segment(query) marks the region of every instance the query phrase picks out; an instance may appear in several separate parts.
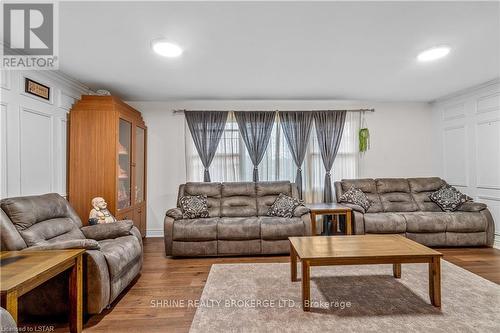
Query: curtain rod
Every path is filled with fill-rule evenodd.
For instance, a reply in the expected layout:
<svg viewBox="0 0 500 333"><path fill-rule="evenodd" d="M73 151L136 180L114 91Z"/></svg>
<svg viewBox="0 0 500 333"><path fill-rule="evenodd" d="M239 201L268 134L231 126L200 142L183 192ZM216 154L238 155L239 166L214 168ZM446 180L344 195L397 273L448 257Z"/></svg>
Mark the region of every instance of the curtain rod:
<svg viewBox="0 0 500 333"><path fill-rule="evenodd" d="M247 112L256 111L260 111L277 112L281 111L292 112L296 112L309 111L313 112L318 111L322 112L325 111L337 111L358 112L375 112L375 108L372 108L368 109L339 109L335 110L331 109L319 110L242 110L245 111L249 111ZM196 111L200 112L201 111L224 111L231 112L238 111L236 110L195 110L179 109L175 109L174 108L173 113L180 113Z"/></svg>

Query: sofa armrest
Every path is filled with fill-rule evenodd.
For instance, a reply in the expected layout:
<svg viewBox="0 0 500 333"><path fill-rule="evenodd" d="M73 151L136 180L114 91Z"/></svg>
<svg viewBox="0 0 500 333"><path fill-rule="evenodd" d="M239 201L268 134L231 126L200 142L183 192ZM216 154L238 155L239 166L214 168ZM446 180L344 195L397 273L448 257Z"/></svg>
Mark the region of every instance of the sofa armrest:
<svg viewBox="0 0 500 333"><path fill-rule="evenodd" d="M166 213L166 217L167 216L175 220L178 220L183 219L183 214L181 209L179 208L171 208L173 209L169 209Z"/></svg>
<svg viewBox="0 0 500 333"><path fill-rule="evenodd" d="M98 314L109 305L110 297L110 288L111 282L107 262L102 252L97 250L90 250L85 252L84 257L84 278L86 285L85 309L88 314Z"/></svg>
<svg viewBox="0 0 500 333"><path fill-rule="evenodd" d="M312 234L312 230L310 214L305 214L301 216L301 218L304 224L305 230L305 235L303 236L311 236Z"/></svg>
<svg viewBox="0 0 500 333"><path fill-rule="evenodd" d="M469 212L478 212L483 210L487 208L487 205L483 203L473 202L466 202L459 206L458 211Z"/></svg>
<svg viewBox="0 0 500 333"><path fill-rule="evenodd" d="M120 221L111 223L106 223L88 226L83 227L80 229L83 233L87 239L93 239L98 241L100 240L116 238L129 235L131 230L133 226L133 221L129 220Z"/></svg>
<svg viewBox="0 0 500 333"><path fill-rule="evenodd" d="M366 213L366 210L362 207L358 205L350 203L343 202L339 203L343 206L349 207L350 208L354 211L356 211L363 214Z"/></svg>
<svg viewBox="0 0 500 333"><path fill-rule="evenodd" d="M21 250L25 252L38 251L54 250L73 249L100 250L100 245L96 240L90 239L72 239L74 240L69 240L54 242L53 243L45 242L37 243L39 244Z"/></svg>
<svg viewBox="0 0 500 333"><path fill-rule="evenodd" d="M294 217L302 217L302 216L310 213L310 209L303 205L299 205L301 206L296 207L293 213Z"/></svg>
<svg viewBox="0 0 500 333"><path fill-rule="evenodd" d="M174 218L167 216L165 216L164 223L164 236L165 252L167 256L171 256L172 255L172 251L173 233Z"/></svg>
<svg viewBox="0 0 500 333"><path fill-rule="evenodd" d="M359 212L359 211L354 210L352 213L354 231L353 233L357 235L361 235L365 234L364 221L364 214Z"/></svg>

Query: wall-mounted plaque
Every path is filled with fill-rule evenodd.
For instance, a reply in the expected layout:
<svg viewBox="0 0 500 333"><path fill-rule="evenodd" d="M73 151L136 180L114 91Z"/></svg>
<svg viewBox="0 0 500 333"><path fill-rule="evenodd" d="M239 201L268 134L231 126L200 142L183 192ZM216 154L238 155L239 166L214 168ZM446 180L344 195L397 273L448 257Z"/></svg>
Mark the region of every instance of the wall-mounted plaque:
<svg viewBox="0 0 500 333"><path fill-rule="evenodd" d="M47 100L50 100L50 87L47 86L39 83L28 78L25 78L25 92L36 96Z"/></svg>

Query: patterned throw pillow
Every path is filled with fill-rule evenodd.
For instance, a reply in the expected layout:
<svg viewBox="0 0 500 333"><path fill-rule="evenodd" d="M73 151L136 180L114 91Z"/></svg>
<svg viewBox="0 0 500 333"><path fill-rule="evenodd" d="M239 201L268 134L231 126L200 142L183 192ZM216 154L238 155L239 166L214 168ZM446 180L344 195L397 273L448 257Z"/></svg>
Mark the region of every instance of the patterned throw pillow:
<svg viewBox="0 0 500 333"><path fill-rule="evenodd" d="M281 192L272 205L269 209L267 215L270 216L282 217L289 218L293 217L294 211L296 207L303 205L302 201L296 198L293 198L282 193Z"/></svg>
<svg viewBox="0 0 500 333"><path fill-rule="evenodd" d="M464 202L472 201L472 198L462 193L454 187L448 184L443 186L438 190L430 194L429 198L434 202L444 211L454 211L458 209Z"/></svg>
<svg viewBox="0 0 500 333"><path fill-rule="evenodd" d="M371 204L368 198L364 192L357 188L353 186L349 189L349 190L342 194L340 198L340 202L343 202L353 204L360 206L367 211L371 205Z"/></svg>
<svg viewBox="0 0 500 333"><path fill-rule="evenodd" d="M209 217L207 197L203 195L197 195L195 196L184 196L180 198L179 202L181 210L182 210L183 218L188 219L201 218L205 218Z"/></svg>

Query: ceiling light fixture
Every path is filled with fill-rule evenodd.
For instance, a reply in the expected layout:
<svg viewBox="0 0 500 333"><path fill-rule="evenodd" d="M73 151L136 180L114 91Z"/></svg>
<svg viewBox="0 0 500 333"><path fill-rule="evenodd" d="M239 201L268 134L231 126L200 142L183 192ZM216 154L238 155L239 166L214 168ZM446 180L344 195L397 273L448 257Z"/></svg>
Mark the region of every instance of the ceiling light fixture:
<svg viewBox="0 0 500 333"><path fill-rule="evenodd" d="M174 57L178 57L183 54L183 49L178 45L174 43L164 40L156 40L152 42L152 48L154 52L162 56L167 57L173 58Z"/></svg>
<svg viewBox="0 0 500 333"><path fill-rule="evenodd" d="M426 62L436 60L444 57L449 54L450 50L450 47L446 46L437 46L439 47L434 47L426 50L420 53L417 58L419 62Z"/></svg>

